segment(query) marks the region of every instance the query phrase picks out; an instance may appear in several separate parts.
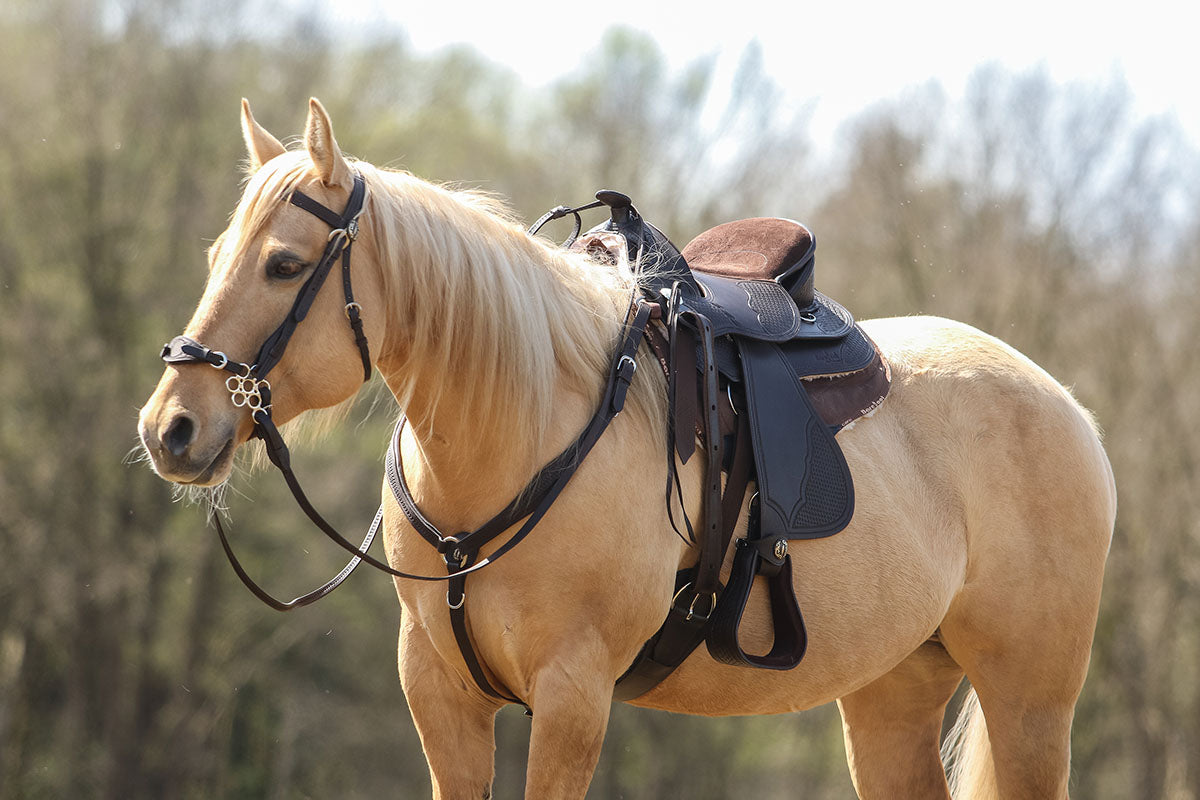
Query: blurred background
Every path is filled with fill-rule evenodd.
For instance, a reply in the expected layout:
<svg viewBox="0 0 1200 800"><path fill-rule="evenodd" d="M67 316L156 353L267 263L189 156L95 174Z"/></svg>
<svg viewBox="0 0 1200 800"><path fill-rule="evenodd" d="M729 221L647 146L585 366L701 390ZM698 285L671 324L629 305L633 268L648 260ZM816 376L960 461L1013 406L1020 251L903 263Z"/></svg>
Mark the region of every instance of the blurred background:
<svg viewBox="0 0 1200 800"><path fill-rule="evenodd" d="M1112 16L1088 3L1068 12L1019 3L991 19L948 4L804 12L747 1L717 12L675 2L633 12L602 5L416 9L383 2L347 10L319 3L201 0L7 0L0 8L0 702L0 798L360 798L429 796L428 775L395 673L398 608L389 580L366 572L320 605L282 616L257 603L236 581L200 508L183 503L134 456L136 413L161 374L157 348L184 326L205 282L205 251L240 196L239 98L251 98L257 118L281 138L300 134L309 95L324 100L344 150L369 161L504 194L528 220L559 203L584 203L598 187L621 188L680 245L707 226L745 216L778 214L807 222L819 238L817 285L862 317L926 312L961 319L1009 341L1071 387L1099 419L1120 488L1120 508L1089 679L1076 713L1072 794L1081 797L1200 799L1200 526L1194 513L1200 449L1200 116L1193 106L1197 54L1183 23L1153 1ZM590 798L853 797L835 708L776 717L708 720L616 707ZM311 589L344 563L304 521L273 475L242 472L228 495L235 537L255 574L278 593ZM322 509L347 530L359 530L377 505L391 397L373 385L337 432L298 454L298 471ZM520 797L529 723L512 709L499 716L496 797Z"/></svg>

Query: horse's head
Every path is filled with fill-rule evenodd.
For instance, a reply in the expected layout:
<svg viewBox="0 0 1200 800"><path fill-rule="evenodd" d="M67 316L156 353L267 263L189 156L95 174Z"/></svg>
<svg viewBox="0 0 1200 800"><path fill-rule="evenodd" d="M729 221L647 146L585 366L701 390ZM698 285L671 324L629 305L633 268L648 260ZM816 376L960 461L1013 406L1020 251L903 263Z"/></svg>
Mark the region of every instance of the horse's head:
<svg viewBox="0 0 1200 800"><path fill-rule="evenodd" d="M299 292L322 259L331 238L331 225L310 211L289 201L297 191L329 209L336 219L348 205L355 174L336 144L328 116L317 100L311 100L305 134L305 150L289 151L253 119L248 104L243 100L242 128L249 155L250 179L229 225L209 250L209 274L206 289L184 335L234 361L253 366L265 341L291 313ZM232 374L206 363L169 363L155 391L140 413L140 437L158 475L171 481L201 485L217 485L230 475L235 450L251 436L254 427L249 408L236 406L227 383ZM353 395L363 380L363 365L348 318L339 258L304 318L268 375L272 418L280 424L308 409L331 406ZM376 347L382 342L383 319L381 280L372 243L365 236L353 248L354 293L369 339Z"/></svg>

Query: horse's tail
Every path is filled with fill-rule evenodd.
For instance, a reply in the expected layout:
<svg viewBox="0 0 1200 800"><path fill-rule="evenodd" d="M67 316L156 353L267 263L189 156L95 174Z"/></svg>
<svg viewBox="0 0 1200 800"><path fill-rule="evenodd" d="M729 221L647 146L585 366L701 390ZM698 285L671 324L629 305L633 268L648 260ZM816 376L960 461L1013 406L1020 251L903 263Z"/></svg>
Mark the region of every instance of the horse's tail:
<svg viewBox="0 0 1200 800"><path fill-rule="evenodd" d="M954 800L994 800L999 798L994 765L986 723L974 688L971 688L964 700L956 721L942 746L942 757L948 772L951 794Z"/></svg>

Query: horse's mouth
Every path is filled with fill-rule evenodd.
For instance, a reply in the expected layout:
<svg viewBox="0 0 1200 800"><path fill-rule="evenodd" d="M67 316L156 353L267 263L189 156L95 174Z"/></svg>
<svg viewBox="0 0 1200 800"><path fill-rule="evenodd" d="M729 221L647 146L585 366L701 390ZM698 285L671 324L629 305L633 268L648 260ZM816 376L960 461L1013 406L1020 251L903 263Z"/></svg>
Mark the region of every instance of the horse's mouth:
<svg viewBox="0 0 1200 800"><path fill-rule="evenodd" d="M186 480L177 480L176 483L183 485L207 486L222 482L224 477L219 480L213 480L217 474L226 475L228 466L232 459L236 447L234 438L230 437L208 465L196 477Z"/></svg>

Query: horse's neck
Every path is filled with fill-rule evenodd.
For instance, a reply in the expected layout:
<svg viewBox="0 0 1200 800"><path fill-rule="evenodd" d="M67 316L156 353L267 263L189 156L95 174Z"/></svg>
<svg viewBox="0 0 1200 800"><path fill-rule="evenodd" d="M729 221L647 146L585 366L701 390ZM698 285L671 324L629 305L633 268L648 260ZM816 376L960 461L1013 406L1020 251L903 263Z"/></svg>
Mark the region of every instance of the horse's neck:
<svg viewBox="0 0 1200 800"><path fill-rule="evenodd" d="M470 411L464 414L457 408L448 408L454 402L442 399L432 421L416 397L406 410L407 423L403 432L400 455L407 484L414 499L425 514L448 533L474 529L489 519L524 489L534 472L564 449L579 434L591 412L588 399L574 393L563 391L545 436L535 442L509 439L498 448L487 438L495 433L472 423Z"/></svg>
<svg viewBox="0 0 1200 800"><path fill-rule="evenodd" d="M614 332L619 323L614 294L585 284L587 275L570 273L538 261L538 250L526 261L504 261L501 268L514 270L508 281L491 280L485 285L514 287L521 297L499 298L474 310L456 309L453 322L434 326L436 342L410 342L381 358L378 365L408 417L401 452L406 481L421 509L441 523L469 530L486 520L519 493L539 467L552 459L576 437L592 414L603 375L601 366L581 367L589 358L571 356L591 350L595 361L596 342L605 339L606 323ZM479 330L518 332L517 347L497 353L495 348L447 347L447 337L461 337L464 342L479 342ZM463 281L488 279L458 265L446 271ZM399 326L410 322L394 310L389 316ZM528 317L512 318L513 307L528 310ZM533 363L540 364L523 380L521 370Z"/></svg>

